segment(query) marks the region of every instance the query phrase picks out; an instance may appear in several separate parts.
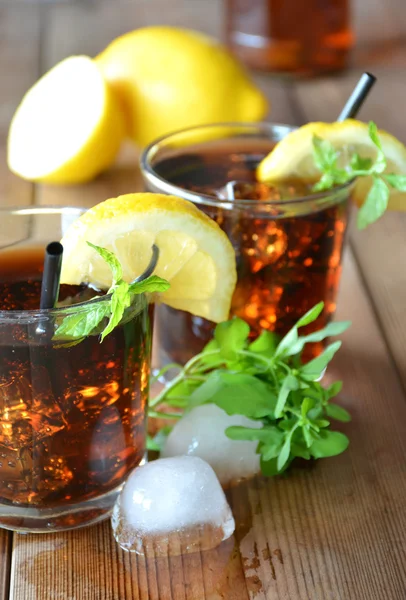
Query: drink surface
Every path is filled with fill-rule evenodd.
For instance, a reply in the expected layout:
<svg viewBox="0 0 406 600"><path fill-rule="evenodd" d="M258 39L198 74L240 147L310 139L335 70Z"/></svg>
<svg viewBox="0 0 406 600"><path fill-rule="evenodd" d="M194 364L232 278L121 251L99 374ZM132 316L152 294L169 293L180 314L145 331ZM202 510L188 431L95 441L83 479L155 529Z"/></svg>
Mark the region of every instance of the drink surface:
<svg viewBox="0 0 406 600"><path fill-rule="evenodd" d="M226 11L227 40L231 48L245 63L254 68L279 72L309 75L342 69L346 66L350 48L353 44L354 38L350 25L350 15L349 0L309 0L302 2L295 0L227 0Z"/></svg>
<svg viewBox="0 0 406 600"><path fill-rule="evenodd" d="M255 168L272 148L272 142L262 140L257 143L251 140L230 145L214 144L212 149L204 149L204 145L193 153L170 157L154 165L157 174L179 187L216 198L216 192L232 180L241 182L236 189L247 199L255 200L252 210L235 208L230 210L217 206L197 205L220 224L232 242L236 253L238 280L232 303L231 314L240 317L249 323L256 336L264 328L284 335L303 314L322 299L326 308L312 327L318 329L326 324L335 310L335 300L341 272L341 257L348 216L348 199L322 207L314 203L308 203L307 212L298 208L297 215L285 216L280 208L269 206L269 212L256 210L263 200L290 200L309 194L312 188L309 182L297 181L271 187L255 182ZM213 325L202 319L161 305L156 311L159 342L162 353L161 362L168 360L183 363L202 348L211 336ZM314 344L311 354L316 354L322 349L322 344Z"/></svg>
<svg viewBox="0 0 406 600"><path fill-rule="evenodd" d="M49 331L38 333L38 321L11 321L6 318L16 309L37 309L39 305L43 251L34 248L0 252L0 310L8 311L0 314L0 505L26 506L38 509L74 505L102 495L122 484L128 474L143 458L145 446L145 409L147 401L150 347L148 310L137 309L129 319L117 328L100 344L98 335L90 335L77 345L67 346L55 344ZM94 297L97 292L83 286L61 286L59 298L65 306ZM75 527L77 518L73 515L67 525ZM9 523L0 517L0 523Z"/></svg>

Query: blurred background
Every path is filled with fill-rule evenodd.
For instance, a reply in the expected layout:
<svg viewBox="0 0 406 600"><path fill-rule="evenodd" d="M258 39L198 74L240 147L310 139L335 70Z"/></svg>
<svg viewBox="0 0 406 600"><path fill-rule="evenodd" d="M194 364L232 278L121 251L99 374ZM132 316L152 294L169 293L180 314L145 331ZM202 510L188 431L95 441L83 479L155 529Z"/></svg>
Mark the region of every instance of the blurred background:
<svg viewBox="0 0 406 600"><path fill-rule="evenodd" d="M74 54L96 55L114 38L127 31L152 24L165 24L196 29L228 42L236 53L251 65L274 72L256 71L254 77L271 102L268 120L297 124L310 120L334 120L362 71L368 69L378 76L378 82L360 115L363 120L374 119L380 127L387 129L406 142L406 126L402 117L406 80L403 75L406 62L406 3L402 0L261 0L52 0L44 2L33 0L0 0L0 71L1 89L0 118L0 201L4 204L31 203L34 192L38 202L52 202L56 192L60 203L78 203L78 195L68 190L35 188L11 175L6 167L5 148L9 122L22 96L41 74L65 57ZM106 184L114 195L138 184L138 173L125 167L134 164L134 149L125 150L121 161L114 172L100 178L86 188L86 203L100 200L99 191L105 197ZM315 58L317 46L323 31L328 43L339 49L318 62ZM288 39L299 39L310 52L297 54Z"/></svg>

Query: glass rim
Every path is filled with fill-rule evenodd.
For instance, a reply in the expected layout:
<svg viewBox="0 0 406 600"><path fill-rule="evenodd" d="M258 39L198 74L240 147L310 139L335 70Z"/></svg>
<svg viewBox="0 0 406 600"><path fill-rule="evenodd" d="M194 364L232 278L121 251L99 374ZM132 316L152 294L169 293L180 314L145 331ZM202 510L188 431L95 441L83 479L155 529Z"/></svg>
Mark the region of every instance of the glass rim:
<svg viewBox="0 0 406 600"><path fill-rule="evenodd" d="M212 128L232 128L244 130L256 130L270 133L279 131L295 131L299 126L261 121L259 122L233 122L211 123L185 128L160 136L148 144L144 149L139 160L141 172L148 182L166 194L178 196L197 204L230 210L235 209L251 209L255 206L268 207L289 207L334 197L339 194L351 189L355 180L336 186L330 190L322 191L288 200L282 200L276 201L244 199L231 200L216 198L210 195L191 191L175 185L158 175L151 164L151 160L162 145L179 135Z"/></svg>
<svg viewBox="0 0 406 600"><path fill-rule="evenodd" d="M48 309L14 310L0 310L0 321L19 321L24 317L37 318L37 319L51 316L54 314L63 314L64 312L68 315L76 309L86 307L90 303L99 303L111 299L111 294L105 294L105 295L75 304L69 306L55 307ZM0 218L2 214L19 215L40 215L75 214L80 215L90 209L83 207L50 205L32 206L12 206L0 207ZM10 248L17 245L13 243ZM142 297L144 294L140 294Z"/></svg>

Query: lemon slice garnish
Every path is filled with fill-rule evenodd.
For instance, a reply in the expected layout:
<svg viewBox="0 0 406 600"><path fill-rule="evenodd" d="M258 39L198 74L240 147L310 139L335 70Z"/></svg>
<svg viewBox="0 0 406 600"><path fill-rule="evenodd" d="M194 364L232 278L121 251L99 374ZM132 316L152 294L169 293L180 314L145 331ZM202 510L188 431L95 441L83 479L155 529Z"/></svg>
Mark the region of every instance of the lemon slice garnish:
<svg viewBox="0 0 406 600"><path fill-rule="evenodd" d="M122 196L102 202L85 213L69 227L63 238L64 256L61 279L62 283L72 284L89 283L107 289L111 284L111 272L106 264L93 249L87 245L87 241L113 251L122 264L124 280L131 281L144 272L151 258L151 245L156 244L160 251L159 259L154 273L170 281L171 285L169 290L161 294L161 301L174 308L181 309L218 323L228 318L231 300L236 281L236 270L234 250L226 235L215 222L199 210L191 203L176 197L149 193L140 193Z"/></svg>
<svg viewBox="0 0 406 600"><path fill-rule="evenodd" d="M299 179L303 180L316 181L320 178L320 173L315 166L312 154L313 146L312 142L315 135L330 142L336 149L341 151L343 162L355 152L364 157L376 158L376 148L369 136L367 124L353 119L349 119L341 122L329 123L316 122L307 124L295 130L282 139L274 148L267 157L262 160L257 169L257 179L262 182L289 180ZM393 136L382 130L377 131L388 163L386 173L406 174L406 147ZM357 180L352 196L358 206L362 205L371 186L371 180L368 176ZM389 208L393 210L406 210L406 194L395 190L391 189Z"/></svg>

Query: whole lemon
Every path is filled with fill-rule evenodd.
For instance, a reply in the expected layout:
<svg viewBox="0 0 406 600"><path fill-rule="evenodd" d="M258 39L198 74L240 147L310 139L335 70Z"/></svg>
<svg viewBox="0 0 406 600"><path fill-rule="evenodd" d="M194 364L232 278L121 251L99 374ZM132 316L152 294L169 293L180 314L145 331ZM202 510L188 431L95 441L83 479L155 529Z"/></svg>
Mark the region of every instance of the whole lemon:
<svg viewBox="0 0 406 600"><path fill-rule="evenodd" d="M264 117L268 108L267 100L259 89L255 86L242 66L226 49L210 37L194 31L162 26L152 26L130 32L114 40L96 59L105 77L117 94L127 115L130 138L143 146L161 135L190 126L225 121L258 121Z"/></svg>

